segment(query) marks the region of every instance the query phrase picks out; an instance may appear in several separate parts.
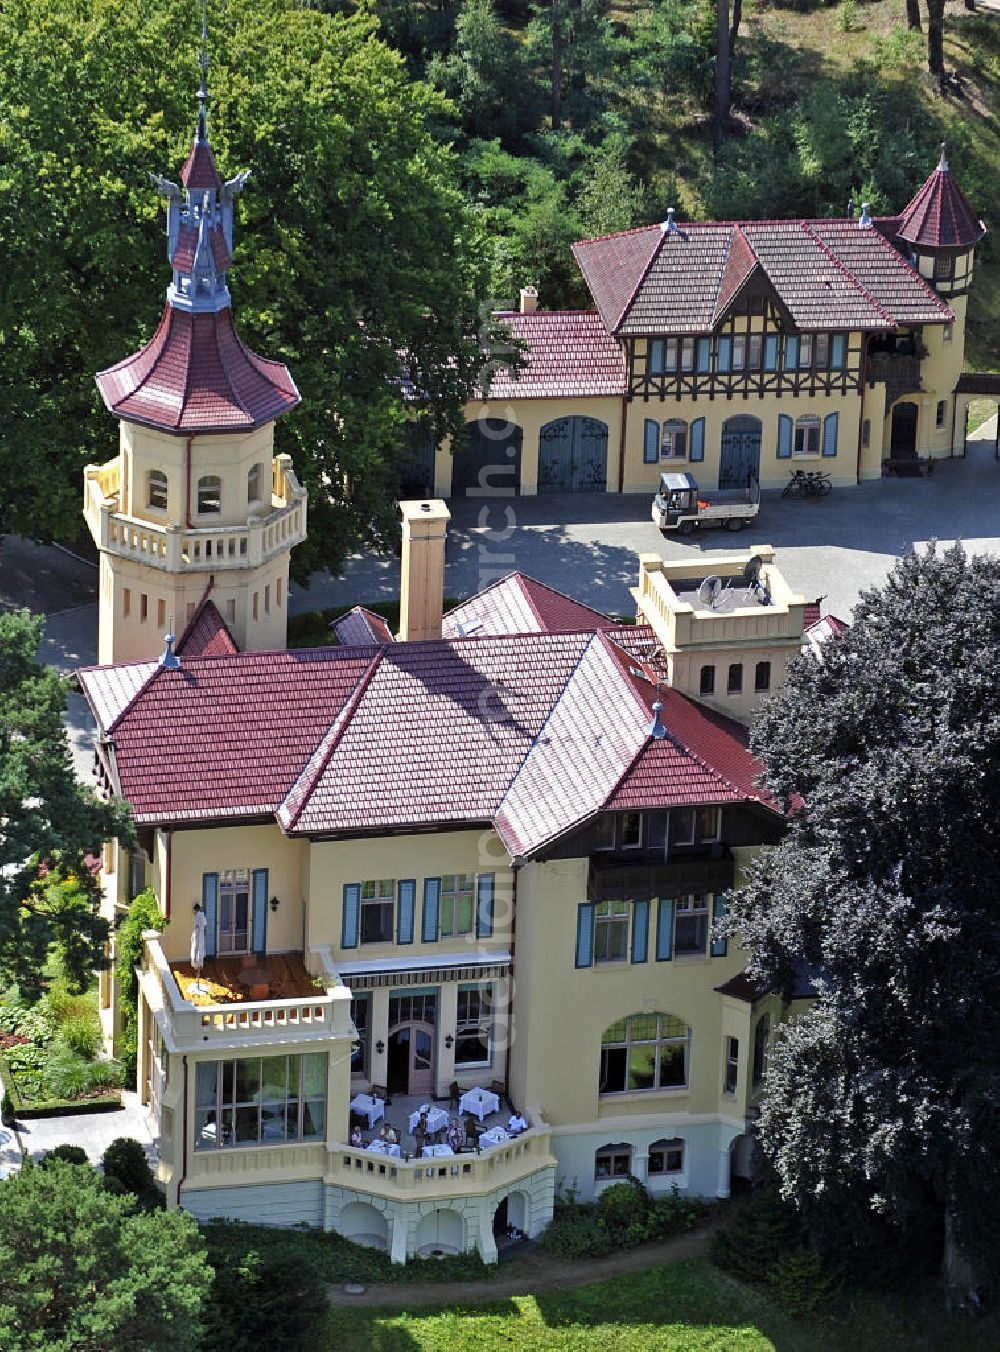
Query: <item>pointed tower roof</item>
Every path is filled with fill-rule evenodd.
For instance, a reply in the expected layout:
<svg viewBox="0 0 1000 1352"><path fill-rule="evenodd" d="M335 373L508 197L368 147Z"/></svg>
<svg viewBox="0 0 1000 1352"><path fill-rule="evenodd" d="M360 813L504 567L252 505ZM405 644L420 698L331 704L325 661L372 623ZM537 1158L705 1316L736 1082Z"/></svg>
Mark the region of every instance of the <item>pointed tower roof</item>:
<svg viewBox="0 0 1000 1352"><path fill-rule="evenodd" d="M985 227L972 208L952 176L945 152L946 148L942 142L939 164L901 214L896 234L898 238L916 247L931 248L971 248L986 234Z"/></svg>
<svg viewBox="0 0 1000 1352"><path fill-rule="evenodd" d="M227 279L232 260L234 200L250 177L247 170L224 182L218 172L208 135L207 36L203 19L199 109L193 146L180 174L182 187L158 175L150 177L167 200L167 252L173 273L162 318L154 336L145 347L95 376L107 408L116 416L174 434L249 431L279 417L300 402L300 395L288 370L281 362L266 360L250 350L236 334Z"/></svg>

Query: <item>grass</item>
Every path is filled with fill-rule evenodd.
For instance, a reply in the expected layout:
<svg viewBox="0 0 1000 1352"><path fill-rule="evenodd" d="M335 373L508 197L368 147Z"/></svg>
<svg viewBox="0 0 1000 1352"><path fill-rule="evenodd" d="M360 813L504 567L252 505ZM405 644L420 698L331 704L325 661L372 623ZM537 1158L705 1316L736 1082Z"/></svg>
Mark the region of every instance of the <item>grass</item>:
<svg viewBox="0 0 1000 1352"><path fill-rule="evenodd" d="M836 1318L808 1324L791 1319L760 1294L723 1275L705 1259L696 1258L566 1291L517 1296L487 1305L415 1312L335 1308L324 1315L305 1344L304 1352L486 1352L506 1348L529 1352L750 1352L994 1352L999 1343L996 1325L943 1317L932 1292L907 1293L905 1297L856 1297Z"/></svg>

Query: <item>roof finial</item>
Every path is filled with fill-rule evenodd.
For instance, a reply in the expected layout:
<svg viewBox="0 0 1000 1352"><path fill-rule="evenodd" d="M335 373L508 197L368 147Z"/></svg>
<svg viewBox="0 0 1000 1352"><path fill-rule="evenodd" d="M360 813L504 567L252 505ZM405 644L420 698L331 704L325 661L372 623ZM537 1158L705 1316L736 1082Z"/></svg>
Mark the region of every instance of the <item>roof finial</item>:
<svg viewBox="0 0 1000 1352"><path fill-rule="evenodd" d="M676 223L675 218L675 207L669 207L667 213L667 217L665 221L661 223L661 231L665 234L670 234L679 233L679 228Z"/></svg>
<svg viewBox="0 0 1000 1352"><path fill-rule="evenodd" d="M181 662L179 658L174 652L173 647L175 640L173 633L168 633L165 637L165 650L161 655L159 661L159 665L164 668L170 670L175 670L180 668Z"/></svg>
<svg viewBox="0 0 1000 1352"><path fill-rule="evenodd" d="M937 167L939 172L949 172L949 165L946 156L946 142L940 142L940 159Z"/></svg>
<svg viewBox="0 0 1000 1352"><path fill-rule="evenodd" d="M872 218L870 214L870 204L867 202L863 202L861 216L858 223L860 228L871 228L873 224Z"/></svg>
<svg viewBox="0 0 1000 1352"><path fill-rule="evenodd" d="M207 0L202 0L202 31L201 35L202 43L199 64L201 68L201 80L198 93L199 111L198 115L197 140L203 142L207 142L207 110L209 99L207 83L207 75L209 64L207 45L208 38L207 29Z"/></svg>
<svg viewBox="0 0 1000 1352"><path fill-rule="evenodd" d="M667 734L667 729L661 718L661 714L663 706L661 701L657 698L652 705L652 709L654 717L652 723L649 728L649 735L652 739L659 740L666 738Z"/></svg>

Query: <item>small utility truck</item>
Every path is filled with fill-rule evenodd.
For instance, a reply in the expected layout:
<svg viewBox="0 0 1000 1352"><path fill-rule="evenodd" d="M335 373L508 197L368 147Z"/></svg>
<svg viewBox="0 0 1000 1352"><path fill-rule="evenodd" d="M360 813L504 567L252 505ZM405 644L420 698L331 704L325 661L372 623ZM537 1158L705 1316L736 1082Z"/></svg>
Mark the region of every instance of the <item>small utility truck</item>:
<svg viewBox="0 0 1000 1352"><path fill-rule="evenodd" d="M690 473L664 473L660 475L659 487L652 504L652 518L663 533L674 530L681 534L691 534L696 527L715 525L737 532L759 513L760 491L758 482L751 477L746 488L718 489L702 489Z"/></svg>

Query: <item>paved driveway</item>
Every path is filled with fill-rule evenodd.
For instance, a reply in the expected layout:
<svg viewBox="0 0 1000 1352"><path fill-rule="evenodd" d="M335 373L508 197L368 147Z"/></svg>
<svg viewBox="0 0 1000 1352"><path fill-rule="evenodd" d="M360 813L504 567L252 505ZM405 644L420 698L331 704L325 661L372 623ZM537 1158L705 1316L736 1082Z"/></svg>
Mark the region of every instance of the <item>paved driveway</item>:
<svg viewBox="0 0 1000 1352"><path fill-rule="evenodd" d="M650 496L572 495L488 500L488 506L466 500L452 504L453 519L449 537L446 591L453 596L465 596L515 567L605 611L629 612L632 608L629 592L637 577L636 554L651 551L677 560L701 552L710 571L712 554L768 542L776 547L778 563L792 585L809 597L827 596L826 608L848 619L861 590L883 581L897 555L933 538L943 542L961 539L972 552L1000 552L1000 464L994 458L993 423L984 427L985 439L970 443L966 459L937 462L933 478L887 479L835 491L824 499L782 499L779 492L765 493L755 528L738 534L712 530L690 537L662 536L650 518ZM398 597L399 563L396 558L358 556L349 560L343 578L316 575L309 589L292 588L291 612Z"/></svg>

